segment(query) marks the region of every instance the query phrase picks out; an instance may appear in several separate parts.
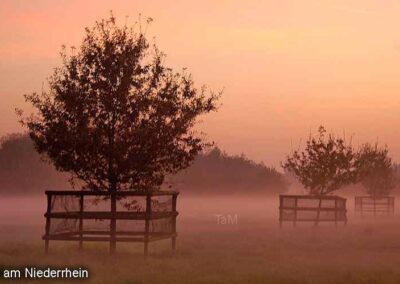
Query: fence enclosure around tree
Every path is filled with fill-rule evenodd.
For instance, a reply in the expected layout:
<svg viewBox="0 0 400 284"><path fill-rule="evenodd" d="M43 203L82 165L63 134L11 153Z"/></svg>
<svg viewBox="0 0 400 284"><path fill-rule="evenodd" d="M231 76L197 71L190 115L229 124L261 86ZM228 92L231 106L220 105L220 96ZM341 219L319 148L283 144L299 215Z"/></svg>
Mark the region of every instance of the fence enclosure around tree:
<svg viewBox="0 0 400 284"><path fill-rule="evenodd" d="M314 224L318 224L320 222L333 222L336 224L339 222L347 223L346 199L338 196L324 196L302 195L280 195L279 218L280 226L282 226L283 222L292 222L295 227L297 222L314 222Z"/></svg>
<svg viewBox="0 0 400 284"><path fill-rule="evenodd" d="M111 211L110 192L74 191L46 191L47 199L47 211L45 215L46 220L44 240L46 253L48 252L50 241L78 241L81 249L84 241L105 242L143 242L145 256L148 252L148 243L164 239L171 239L171 247L175 250L176 238L176 218L178 214L176 207L178 192L172 191L161 191L149 193L121 192L116 192L117 206L115 213ZM110 226L114 219L116 226L114 233Z"/></svg>
<svg viewBox="0 0 400 284"><path fill-rule="evenodd" d="M379 215L394 215L395 202L395 198L392 196L383 196L379 197L367 196L355 196L355 212L361 215L367 214L369 215L373 214L374 216Z"/></svg>

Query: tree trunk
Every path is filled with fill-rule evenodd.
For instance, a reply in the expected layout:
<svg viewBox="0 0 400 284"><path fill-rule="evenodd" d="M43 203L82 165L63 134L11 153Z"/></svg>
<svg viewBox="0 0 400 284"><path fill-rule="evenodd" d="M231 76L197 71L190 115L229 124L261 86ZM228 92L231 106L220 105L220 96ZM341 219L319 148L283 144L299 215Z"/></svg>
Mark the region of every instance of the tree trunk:
<svg viewBox="0 0 400 284"><path fill-rule="evenodd" d="M314 226L318 226L320 216L320 212L322 203L322 196L319 196L319 203L317 211L317 215L315 221Z"/></svg>
<svg viewBox="0 0 400 284"><path fill-rule="evenodd" d="M109 136L109 142L110 150L108 160L108 175L110 195L111 207L110 234L110 254L114 254L116 250L116 201L117 185L117 181L116 176L113 165L113 156L115 128L115 120L114 122L115 115L113 115L113 126L111 130L111 134Z"/></svg>
<svg viewBox="0 0 400 284"><path fill-rule="evenodd" d="M319 199L319 203L318 206L316 219L314 225L314 226L318 226L320 215L321 208L322 204L322 197L324 196L323 193L323 189L321 189L319 196L318 194Z"/></svg>
<svg viewBox="0 0 400 284"><path fill-rule="evenodd" d="M110 254L114 254L116 250L116 185L114 181L111 185L110 191L111 207L111 211L110 230Z"/></svg>

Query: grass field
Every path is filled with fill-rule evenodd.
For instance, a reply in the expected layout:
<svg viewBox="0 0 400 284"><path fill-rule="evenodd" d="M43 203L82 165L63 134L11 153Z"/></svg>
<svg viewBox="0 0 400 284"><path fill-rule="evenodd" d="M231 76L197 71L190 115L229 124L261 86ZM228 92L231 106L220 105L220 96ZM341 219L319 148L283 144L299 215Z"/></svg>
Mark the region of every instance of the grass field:
<svg viewBox="0 0 400 284"><path fill-rule="evenodd" d="M88 268L90 272L90 282L97 283L400 283L400 216L387 219L379 218L363 218L352 215L352 206L349 206L349 223L345 226L322 225L316 228L307 223L294 228L287 224L280 230L277 220L277 205L276 200L261 198L253 199L219 198L183 198L179 199L178 245L176 253L171 253L169 240L150 244L150 256L145 260L142 254L142 244L119 244L117 255L109 256L107 244L86 244L83 252L78 252L76 243L51 243L51 254L44 256L43 243L40 238L43 232L43 204L39 202L33 203L26 198L21 200L3 198L0 203L1 223L0 268L31 266L74 267L80 266ZM237 215L237 223L223 225L217 214L227 217Z"/></svg>

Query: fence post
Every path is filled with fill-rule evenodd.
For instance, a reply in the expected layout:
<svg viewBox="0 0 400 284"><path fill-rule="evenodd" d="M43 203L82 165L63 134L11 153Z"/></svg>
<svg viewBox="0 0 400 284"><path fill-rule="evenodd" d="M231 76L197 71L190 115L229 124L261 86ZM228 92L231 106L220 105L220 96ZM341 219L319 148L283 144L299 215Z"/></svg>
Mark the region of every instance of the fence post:
<svg viewBox="0 0 400 284"><path fill-rule="evenodd" d="M373 200L373 206L374 216L376 216L376 198L374 195Z"/></svg>
<svg viewBox="0 0 400 284"><path fill-rule="evenodd" d="M354 207L356 214L359 212L359 205L358 198L356 195L354 200L355 202L354 203Z"/></svg>
<svg viewBox="0 0 400 284"><path fill-rule="evenodd" d="M177 195L175 192L172 197L172 214L173 212L172 221L172 235L173 233L171 240L171 244L172 250L175 250L176 248L176 221L177 215L176 213Z"/></svg>
<svg viewBox="0 0 400 284"><path fill-rule="evenodd" d="M318 226L320 217L320 213L322 204L322 198L319 194L319 203L317 211L317 215L315 221L314 226Z"/></svg>
<svg viewBox="0 0 400 284"><path fill-rule="evenodd" d="M296 227L297 217L297 212L298 202L298 198L296 195L295 199L294 214L293 226Z"/></svg>
<svg viewBox="0 0 400 284"><path fill-rule="evenodd" d="M386 211L388 216L392 214L392 202L390 197L387 197Z"/></svg>
<svg viewBox="0 0 400 284"><path fill-rule="evenodd" d="M337 203L337 198L335 198L335 227L337 227L337 216L338 218L337 210L338 212Z"/></svg>
<svg viewBox="0 0 400 284"><path fill-rule="evenodd" d="M145 223L145 227L144 246L144 255L147 256L148 254L149 233L149 225L151 214L151 194L149 193L147 193L146 198L146 206Z"/></svg>
<svg viewBox="0 0 400 284"><path fill-rule="evenodd" d="M279 224L281 229L282 227L282 222L283 222L282 218L283 202L283 196L280 195L279 198Z"/></svg>
<svg viewBox="0 0 400 284"><path fill-rule="evenodd" d="M84 200L84 196L82 191L80 192L79 201L79 236L80 240L79 241L79 249L81 250L83 247L83 218Z"/></svg>
<svg viewBox="0 0 400 284"><path fill-rule="evenodd" d="M45 254L48 254L49 248L49 241L51 220L50 214L51 216L51 205L52 195L48 193L47 194L47 205L46 216L45 235Z"/></svg>
<svg viewBox="0 0 400 284"><path fill-rule="evenodd" d="M392 201L391 199L392 203L391 201L392 205L392 213L394 216L395 206L395 197L392 197Z"/></svg>
<svg viewBox="0 0 400 284"><path fill-rule="evenodd" d="M112 190L111 193L111 210L110 233L110 253L113 254L115 253L116 249L116 190Z"/></svg>

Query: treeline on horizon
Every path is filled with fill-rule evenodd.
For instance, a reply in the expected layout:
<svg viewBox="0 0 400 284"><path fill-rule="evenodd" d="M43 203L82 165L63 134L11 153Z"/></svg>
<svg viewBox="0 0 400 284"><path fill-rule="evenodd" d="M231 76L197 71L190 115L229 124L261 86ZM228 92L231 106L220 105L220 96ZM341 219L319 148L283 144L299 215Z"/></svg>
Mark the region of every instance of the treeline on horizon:
<svg viewBox="0 0 400 284"><path fill-rule="evenodd" d="M186 187L191 190L195 191L199 193L206 192L217 192L236 193L259 192L270 194L282 193L288 191L288 184L285 180L284 175L272 167L268 167L262 163L257 163L247 158L244 154L232 156L227 154L216 147L204 154L200 154L195 160L192 166L174 176L172 180L175 181L182 190Z"/></svg>
<svg viewBox="0 0 400 284"><path fill-rule="evenodd" d="M261 163L257 163L247 158L243 154L239 156L231 156L216 147L209 151L198 155L190 167L174 176L168 178L165 187L171 187L186 193L205 193L209 194L232 193L259 193L272 195L286 192L289 188L283 174L279 172L273 167L269 167ZM35 194L42 193L46 190L71 189L71 185L68 181L71 176L67 173L63 173L56 170L53 165L42 160L34 148L33 144L28 135L24 134L9 134L0 139L0 195L25 194Z"/></svg>

